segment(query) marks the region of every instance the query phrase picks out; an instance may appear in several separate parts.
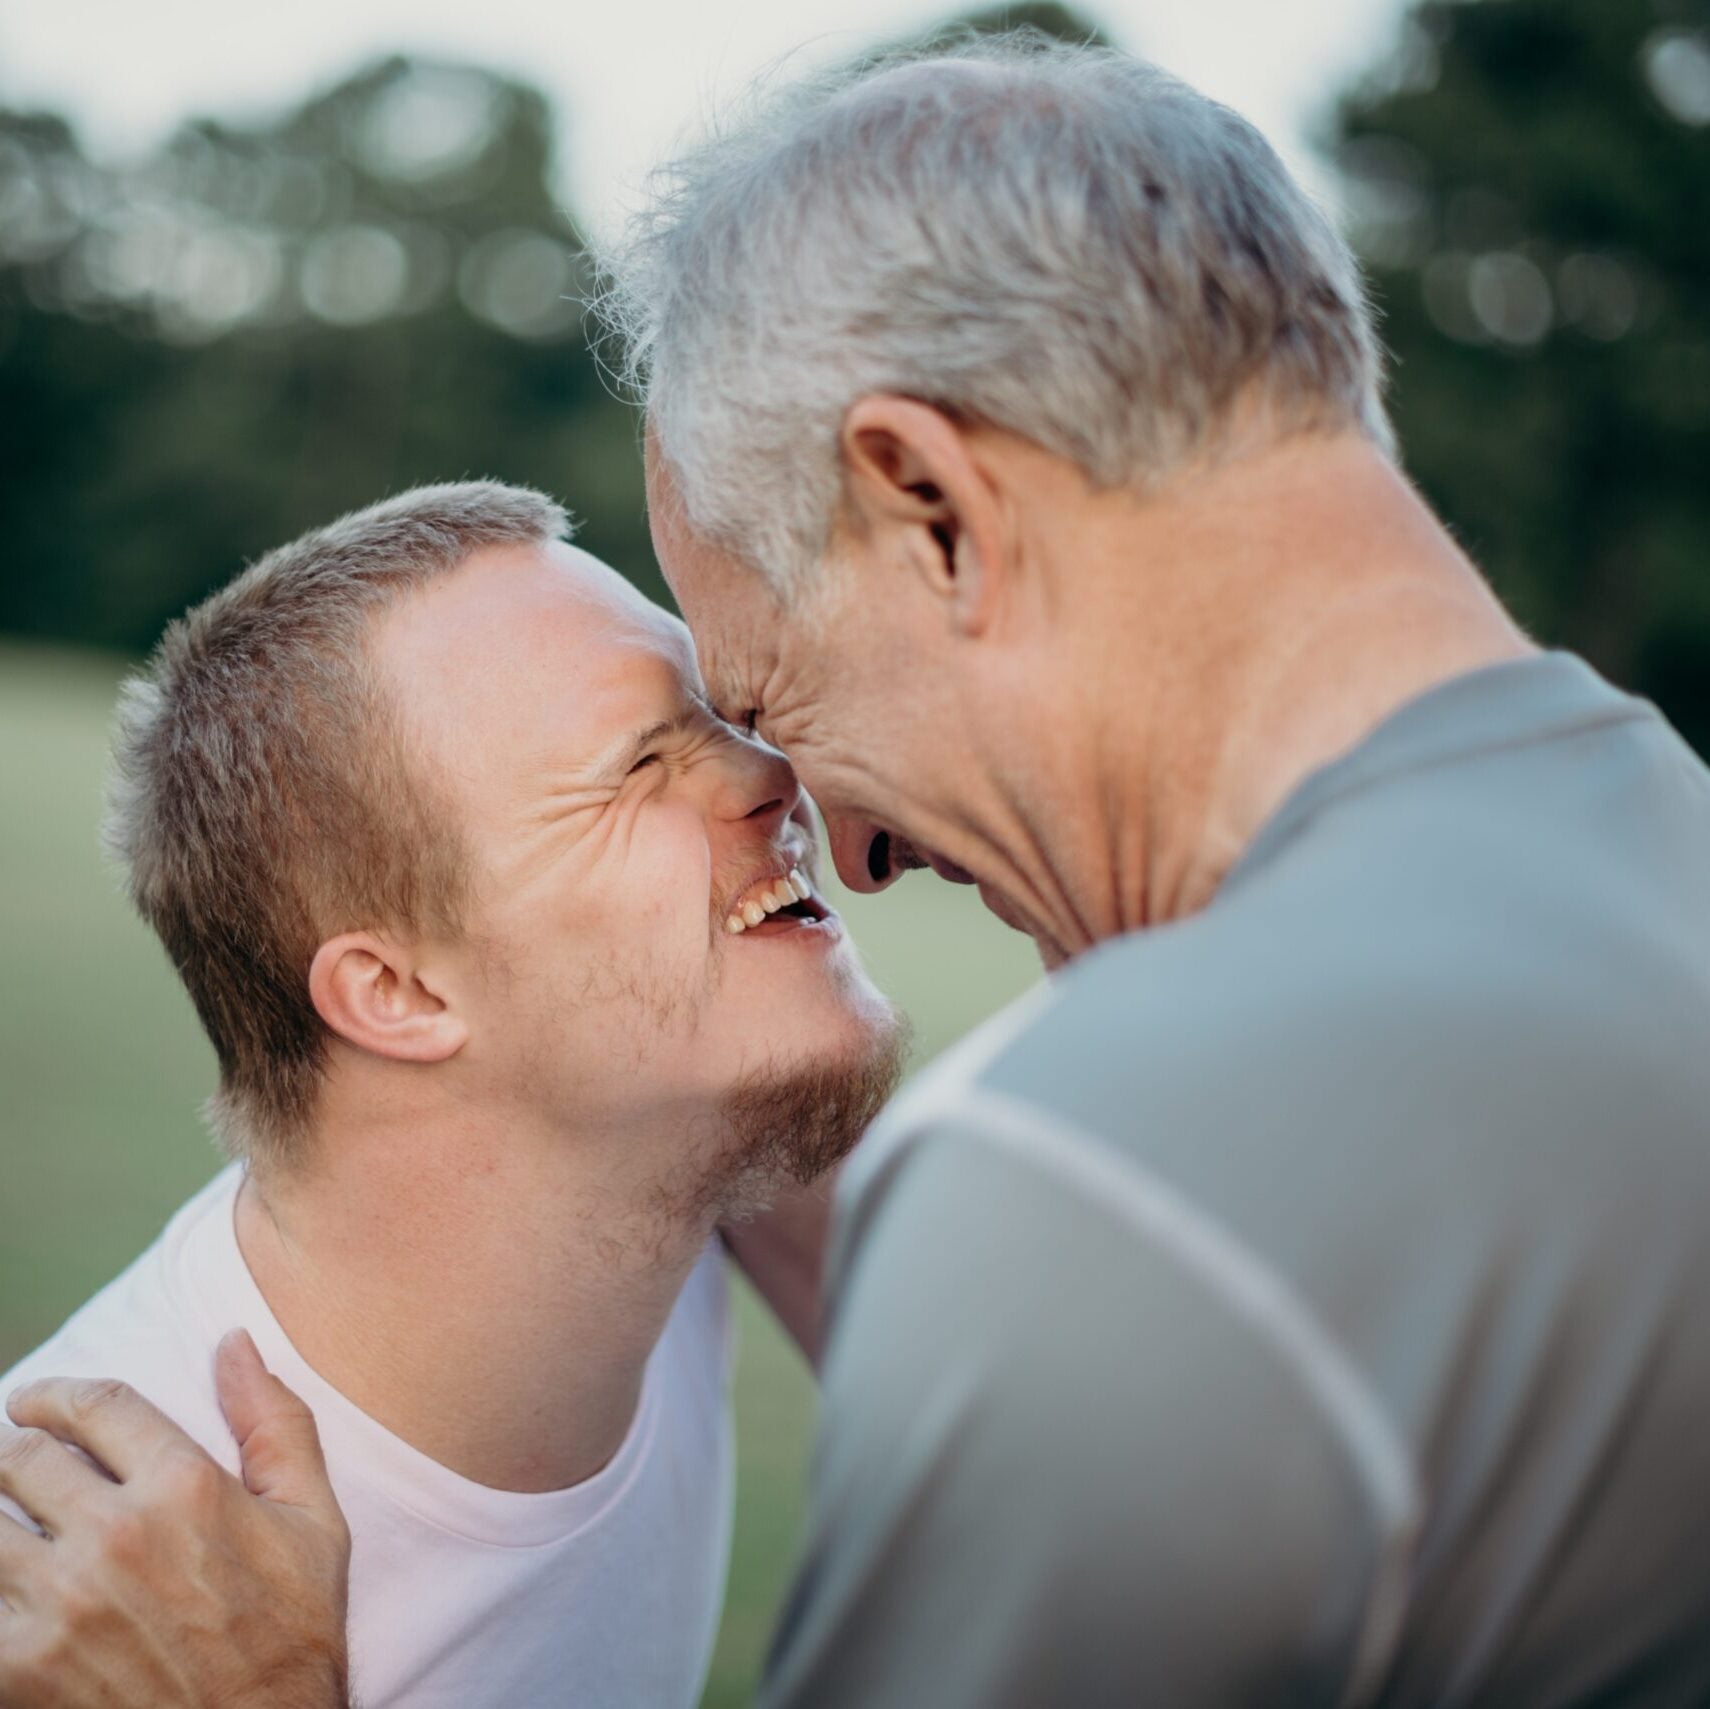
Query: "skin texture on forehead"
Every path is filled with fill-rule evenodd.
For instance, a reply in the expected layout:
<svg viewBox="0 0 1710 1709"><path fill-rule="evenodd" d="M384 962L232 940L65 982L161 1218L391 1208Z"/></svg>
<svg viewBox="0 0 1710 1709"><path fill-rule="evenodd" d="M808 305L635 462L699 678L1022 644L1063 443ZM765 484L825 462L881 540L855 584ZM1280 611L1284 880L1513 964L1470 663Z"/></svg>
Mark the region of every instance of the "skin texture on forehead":
<svg viewBox="0 0 1710 1709"><path fill-rule="evenodd" d="M685 626L588 553L555 541L545 546L488 548L389 613L378 627L375 649L415 727L433 746L435 762L456 766L460 779L478 792L493 789L513 758L520 766L547 752L562 764L567 738L591 731L578 762L592 778L613 734L622 735L625 710L700 688L693 647Z"/></svg>
<svg viewBox="0 0 1710 1709"><path fill-rule="evenodd" d="M764 697L763 686L777 671L779 643L789 614L761 576L743 567L692 528L684 512L673 475L649 433L646 456L649 522L658 560L690 624L694 649L710 700L724 718L739 719ZM685 593L690 593L692 610L684 606Z"/></svg>

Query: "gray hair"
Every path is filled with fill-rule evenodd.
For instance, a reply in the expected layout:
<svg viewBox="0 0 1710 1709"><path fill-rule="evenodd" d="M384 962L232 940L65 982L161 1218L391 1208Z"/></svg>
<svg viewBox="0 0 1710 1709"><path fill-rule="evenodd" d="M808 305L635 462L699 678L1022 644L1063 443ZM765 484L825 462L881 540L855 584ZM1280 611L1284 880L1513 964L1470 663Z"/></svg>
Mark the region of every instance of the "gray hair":
<svg viewBox="0 0 1710 1709"><path fill-rule="evenodd" d="M541 494L488 481L423 487L350 515L269 553L168 628L145 671L126 682L117 713L105 835L138 910L163 940L215 1049L221 1077L208 1114L227 1151L272 1166L300 1157L324 1070L326 1033L308 993L308 971L319 944L340 931L365 927L457 929L470 874L456 812L413 763L409 739L367 656L372 619L385 604L460 565L480 547L566 538L571 526L562 508Z"/></svg>
<svg viewBox="0 0 1710 1709"><path fill-rule="evenodd" d="M1393 441L1380 399L1380 356L1357 267L1348 248L1252 124L1159 69L1113 50L1061 45L1033 31L973 39L949 52L882 57L757 95L706 142L656 171L649 204L605 258L599 311L622 347L621 373L645 407L690 523L790 592L825 553L841 493L838 433L847 409L864 394L900 392L961 419L1007 429L1078 465L1097 486L1146 488L1223 442L1237 400L1261 401L1281 431L1356 428L1389 454Z"/></svg>

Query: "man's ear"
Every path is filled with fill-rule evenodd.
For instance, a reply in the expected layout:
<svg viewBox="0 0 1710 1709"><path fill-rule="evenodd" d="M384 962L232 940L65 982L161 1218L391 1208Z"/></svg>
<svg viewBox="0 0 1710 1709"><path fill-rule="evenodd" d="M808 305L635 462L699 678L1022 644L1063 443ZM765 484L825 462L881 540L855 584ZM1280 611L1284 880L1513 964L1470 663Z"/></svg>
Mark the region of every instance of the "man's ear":
<svg viewBox="0 0 1710 1709"><path fill-rule="evenodd" d="M844 416L840 444L853 519L863 532L892 536L961 632L974 636L986 630L1004 593L1011 543L1007 509L967 429L931 406L910 398L878 393L861 399Z"/></svg>
<svg viewBox="0 0 1710 1709"><path fill-rule="evenodd" d="M374 1055L400 1061L431 1063L447 1060L464 1046L469 1026L449 1003L436 975L423 967L418 956L410 949L378 934L358 931L334 937L321 945L310 966L309 989L315 1008L328 1028L353 1046Z"/></svg>

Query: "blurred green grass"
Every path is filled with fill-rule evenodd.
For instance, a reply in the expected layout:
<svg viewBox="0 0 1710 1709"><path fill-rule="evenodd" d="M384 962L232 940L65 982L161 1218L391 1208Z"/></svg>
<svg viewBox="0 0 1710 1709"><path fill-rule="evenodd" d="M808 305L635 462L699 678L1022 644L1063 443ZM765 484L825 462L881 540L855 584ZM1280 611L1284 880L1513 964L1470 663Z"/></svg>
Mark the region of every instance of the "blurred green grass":
<svg viewBox="0 0 1710 1709"><path fill-rule="evenodd" d="M98 852L97 835L109 716L123 661L108 656L0 644L0 1371L35 1345L152 1239L173 1209L218 1167L196 1111L213 1083L213 1057L159 945L123 904ZM750 1700L799 1531L814 1396L809 1374L746 1287L739 1290L738 1497L727 1607L703 1709L736 1709ZM915 1021L917 1060L925 1060L1030 983L1038 969L1030 946L985 916L973 895L917 874L883 897L839 899L877 979Z"/></svg>

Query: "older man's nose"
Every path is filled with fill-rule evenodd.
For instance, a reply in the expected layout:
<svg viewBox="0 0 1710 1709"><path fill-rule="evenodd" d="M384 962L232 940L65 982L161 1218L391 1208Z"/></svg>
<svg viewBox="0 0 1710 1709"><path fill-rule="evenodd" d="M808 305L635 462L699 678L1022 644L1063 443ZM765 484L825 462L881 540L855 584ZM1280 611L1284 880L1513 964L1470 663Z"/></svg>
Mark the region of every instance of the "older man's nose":
<svg viewBox="0 0 1710 1709"><path fill-rule="evenodd" d="M896 858L897 850L890 833L868 821L836 815L826 815L828 841L839 876L846 887L857 892L872 893L884 889L909 867Z"/></svg>

